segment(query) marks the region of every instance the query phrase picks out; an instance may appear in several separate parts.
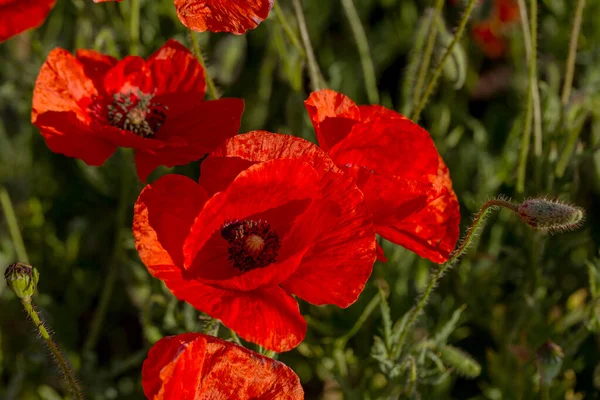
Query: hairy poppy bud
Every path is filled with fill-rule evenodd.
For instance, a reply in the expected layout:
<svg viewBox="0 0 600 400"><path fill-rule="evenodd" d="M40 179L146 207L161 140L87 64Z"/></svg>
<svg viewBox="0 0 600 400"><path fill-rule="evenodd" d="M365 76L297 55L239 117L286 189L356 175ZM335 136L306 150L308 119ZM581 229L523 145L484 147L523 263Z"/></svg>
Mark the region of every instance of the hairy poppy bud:
<svg viewBox="0 0 600 400"><path fill-rule="evenodd" d="M22 300L29 301L34 293L36 289L39 278L39 274L37 270L31 266L23 263L18 262L10 265L6 270L4 276L8 287L12 290L14 294Z"/></svg>
<svg viewBox="0 0 600 400"><path fill-rule="evenodd" d="M550 384L551 382L560 372L564 355L562 349L557 345L549 340L536 350L536 359L539 373L543 383L546 384Z"/></svg>
<svg viewBox="0 0 600 400"><path fill-rule="evenodd" d="M581 225L585 214L582 208L555 200L551 200L543 198L526 199L518 208L518 212L522 221L537 230L551 233L575 230Z"/></svg>

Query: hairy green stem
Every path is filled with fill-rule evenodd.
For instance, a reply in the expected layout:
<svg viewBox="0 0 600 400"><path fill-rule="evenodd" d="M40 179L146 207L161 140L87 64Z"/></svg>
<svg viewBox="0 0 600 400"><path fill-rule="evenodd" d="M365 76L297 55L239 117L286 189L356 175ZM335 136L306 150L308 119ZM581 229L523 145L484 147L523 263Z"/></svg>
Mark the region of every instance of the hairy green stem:
<svg viewBox="0 0 600 400"><path fill-rule="evenodd" d="M131 0L130 7L130 45L130 55L139 55L140 31L140 0Z"/></svg>
<svg viewBox="0 0 600 400"><path fill-rule="evenodd" d="M432 276L425 290L421 295L415 306L409 312L408 318L400 337L398 343L394 356L397 359L401 354L408 334L416 322L419 316L428 302L430 296L441 278L455 263L464 253L471 243L476 234L484 225L487 214L492 210L501 207L517 212L518 206L508 201L500 199L493 199L486 202L475 216L472 224L468 229L464 238L459 246L451 255L447 262L439 266L437 270Z"/></svg>
<svg viewBox="0 0 600 400"><path fill-rule="evenodd" d="M575 17L570 39L568 59L567 59L565 76L561 99L562 106L566 106L568 103L570 98L574 75L575 60L577 51L578 39L580 32L583 12L585 5L585 0L578 0Z"/></svg>
<svg viewBox="0 0 600 400"><path fill-rule="evenodd" d="M321 74L310 40L307 27L300 0L292 0L296 15L301 37L306 54L309 74L313 91L319 90L323 87L321 81Z"/></svg>
<svg viewBox="0 0 600 400"><path fill-rule="evenodd" d="M6 220L15 250L18 259L23 261L24 263L29 264L29 259L20 230L11 200L7 190L3 187L0 187L0 201Z"/></svg>
<svg viewBox="0 0 600 400"><path fill-rule="evenodd" d="M193 53L200 63L205 73L205 77L207 85L208 91L212 99L219 99L219 94L217 90L214 82L208 71L205 60L201 51L198 39L195 32L189 29L189 35L192 46Z"/></svg>
<svg viewBox="0 0 600 400"><path fill-rule="evenodd" d="M97 343L104 320L111 300L118 275L122 251L123 231L123 226L125 222L126 213L129 202L129 185L130 153L130 149L121 149L121 179L118 206L115 219L114 240L112 255L110 261L106 278L100 297L98 307L94 314L88 335L84 343L83 348L84 354L93 351Z"/></svg>
<svg viewBox="0 0 600 400"><path fill-rule="evenodd" d="M27 313L35 325L38 332L51 352L64 377L66 382L72 393L73 399L79 400L83 400L83 396L73 373L64 357L61 353L58 347L54 342L37 313L30 299L22 299L21 301Z"/></svg>
<svg viewBox="0 0 600 400"><path fill-rule="evenodd" d="M349 22L357 45L362 66L366 89L369 101L372 104L379 104L379 93L377 87L377 83L374 65L370 54L368 40L355 6L353 0L341 0L345 12Z"/></svg>
<svg viewBox="0 0 600 400"><path fill-rule="evenodd" d="M421 98L418 105L411 116L412 121L418 122L421 113L430 96L432 95L443 70L443 67L448 58L451 54L455 45L459 42L465 30L467 23L476 4L477 0L470 0L461 20L456 33L452 41L444 53L431 78L426 87L424 95Z"/></svg>
<svg viewBox="0 0 600 400"><path fill-rule="evenodd" d="M303 58L306 59L306 53L293 29L291 27L286 18L285 14L279 5L279 1L274 1L274 10L279 22L281 25L292 44L297 48Z"/></svg>
<svg viewBox="0 0 600 400"><path fill-rule="evenodd" d="M423 87L427 74L428 73L438 31L437 30L437 19L443 8L445 1L443 0L436 0L435 8L431 17L428 35L428 40L424 51L422 60L414 89L412 102L413 106L417 104L421 97Z"/></svg>

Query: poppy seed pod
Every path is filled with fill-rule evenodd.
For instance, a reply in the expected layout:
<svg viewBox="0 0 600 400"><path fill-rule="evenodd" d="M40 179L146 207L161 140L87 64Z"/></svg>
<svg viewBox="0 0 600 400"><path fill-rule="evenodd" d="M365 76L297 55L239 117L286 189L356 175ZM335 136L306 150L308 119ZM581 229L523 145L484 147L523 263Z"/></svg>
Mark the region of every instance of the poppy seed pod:
<svg viewBox="0 0 600 400"><path fill-rule="evenodd" d="M538 370L543 383L548 384L559 374L564 356L562 348L549 340L536 350L536 361L538 366Z"/></svg>
<svg viewBox="0 0 600 400"><path fill-rule="evenodd" d="M10 265L6 270L4 275L7 285L20 300L29 301L35 292L39 278L39 272L31 266L23 263L18 262Z"/></svg>
<svg viewBox="0 0 600 400"><path fill-rule="evenodd" d="M558 232L571 231L579 228L584 218L585 213L582 208L555 200L551 200L543 198L526 199L518 208L518 212L521 220L536 230L552 233Z"/></svg>

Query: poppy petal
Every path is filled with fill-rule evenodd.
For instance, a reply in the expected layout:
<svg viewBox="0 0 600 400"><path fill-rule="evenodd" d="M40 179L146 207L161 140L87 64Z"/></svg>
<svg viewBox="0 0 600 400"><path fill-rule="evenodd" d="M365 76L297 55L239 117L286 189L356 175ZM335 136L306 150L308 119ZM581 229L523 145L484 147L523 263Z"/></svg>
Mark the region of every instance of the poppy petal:
<svg viewBox="0 0 600 400"><path fill-rule="evenodd" d="M236 34L244 34L247 30L256 28L267 16L273 5L274 0L179 0L175 0L175 5L179 19L185 26L193 30L201 32L207 31L216 32L228 32Z"/></svg>
<svg viewBox="0 0 600 400"><path fill-rule="evenodd" d="M437 173L438 163L438 154L432 139L424 129L407 119L395 118L381 118L371 123L356 124L349 135L329 151L331 157L337 165L344 165L364 167L382 175L395 176L415 180L422 180L424 175Z"/></svg>
<svg viewBox="0 0 600 400"><path fill-rule="evenodd" d="M219 398L300 400L304 398L298 376L288 367L279 362L232 343L210 336L197 333L187 333L179 335L163 338L150 349L148 357L144 362L142 372L142 382L147 398L154 400L191 400L211 397L218 394Z"/></svg>
<svg viewBox="0 0 600 400"><path fill-rule="evenodd" d="M97 89L103 89L104 75L119 62L116 58L103 54L93 50L77 49L76 52L76 59L81 65L86 76L93 81Z"/></svg>
<svg viewBox="0 0 600 400"><path fill-rule="evenodd" d="M118 93L125 93L138 90L144 93L154 93L154 87L151 72L143 58L135 56L127 56L107 72L104 79L104 87L106 92L110 95Z"/></svg>
<svg viewBox="0 0 600 400"><path fill-rule="evenodd" d="M66 156L79 158L89 165L96 166L102 165L114 152L117 146L104 139L79 120L73 112L46 112L38 116L35 123L45 140L47 145L53 152L66 155Z"/></svg>
<svg viewBox="0 0 600 400"><path fill-rule="evenodd" d="M155 80L156 95L167 93L184 93L189 92L194 93L200 100L204 97L206 88L205 73L201 65L193 54L184 46L180 43L171 39L157 51L148 58L147 65L154 77L161 77Z"/></svg>
<svg viewBox="0 0 600 400"><path fill-rule="evenodd" d="M352 127L361 120L360 110L352 100L343 94L327 89L312 92L305 102L305 106L313 125L320 147L327 152L341 140L345 138L349 133Z"/></svg>
<svg viewBox="0 0 600 400"><path fill-rule="evenodd" d="M2 22L0 25L0 43L28 29L36 28L43 24L55 4L56 0L35 0L25 2L21 0L5 0L0 3L0 14L2 17Z"/></svg>
<svg viewBox="0 0 600 400"><path fill-rule="evenodd" d="M35 125L38 115L48 111L62 111L75 112L80 120L84 121L89 120L86 109L98 92L92 80L87 77L82 66L68 50L58 48L51 51L41 68L37 78L33 94L32 109L32 121Z"/></svg>
<svg viewBox="0 0 600 400"><path fill-rule="evenodd" d="M164 176L144 188L140 194L134 206L133 233L137 250L143 263L150 269L155 265L183 265L183 243L194 221L207 199L206 193L196 182L184 176L171 174Z"/></svg>
<svg viewBox="0 0 600 400"><path fill-rule="evenodd" d="M276 286L247 292L242 292L217 288L203 283L187 276L183 269L170 265L155 265L150 271L153 276L162 280L172 293L179 299L206 313L212 317L221 320L224 325L233 330L244 339L260 345L271 350L278 352L288 351L296 347L305 337L307 328L306 323L300 312L296 300L282 289Z"/></svg>
<svg viewBox="0 0 600 400"><path fill-rule="evenodd" d="M202 272L207 263L200 263L199 260L206 260L216 239L225 243L219 232L226 223L233 221L254 220L254 215L279 208L293 202L304 204L298 211L286 214L278 213L280 219L293 220L302 213L311 200L321 197L318 185L319 178L315 170L306 163L296 160L277 159L253 165L238 175L225 191L218 193L210 199L196 219L184 246L185 259L183 266L199 278L210 276ZM246 291L269 285L276 285L292 273L298 265L302 255L308 248L309 236L290 240L279 237L281 245L276 263L247 272L240 271L229 263L223 254L219 259L223 262L217 267L224 271L218 283L219 287L224 287Z"/></svg>

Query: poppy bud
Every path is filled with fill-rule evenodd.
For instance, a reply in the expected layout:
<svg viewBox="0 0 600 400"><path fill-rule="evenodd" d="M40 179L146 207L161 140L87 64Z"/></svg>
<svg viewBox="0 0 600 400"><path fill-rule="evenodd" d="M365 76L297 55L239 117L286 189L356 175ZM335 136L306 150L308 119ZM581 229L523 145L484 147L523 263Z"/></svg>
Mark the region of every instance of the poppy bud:
<svg viewBox="0 0 600 400"><path fill-rule="evenodd" d="M581 225L585 214L582 208L555 200L551 200L542 198L526 199L518 208L518 212L522 221L537 230L551 233L575 230Z"/></svg>
<svg viewBox="0 0 600 400"><path fill-rule="evenodd" d="M10 265L6 270L4 275L7 285L19 299L26 301L30 300L36 289L39 278L39 274L37 270L31 266L23 263L18 262Z"/></svg>
<svg viewBox="0 0 600 400"><path fill-rule="evenodd" d="M564 356L562 349L557 345L549 340L536 350L536 359L539 373L543 383L547 385L551 383L554 378L559 374Z"/></svg>

